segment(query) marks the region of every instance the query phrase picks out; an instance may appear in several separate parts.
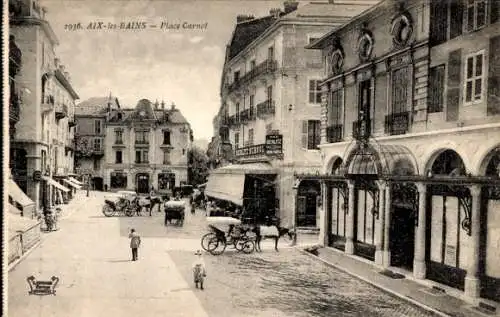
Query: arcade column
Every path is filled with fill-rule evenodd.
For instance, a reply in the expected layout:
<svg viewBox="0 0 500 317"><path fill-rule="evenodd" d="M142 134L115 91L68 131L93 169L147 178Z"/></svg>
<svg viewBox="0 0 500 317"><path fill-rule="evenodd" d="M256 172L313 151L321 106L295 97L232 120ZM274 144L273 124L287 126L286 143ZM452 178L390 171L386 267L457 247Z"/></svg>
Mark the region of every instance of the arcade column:
<svg viewBox="0 0 500 317"><path fill-rule="evenodd" d="M417 227L415 233L415 248L414 255L413 274L415 279L426 279L426 264L425 260L426 246L426 203L427 185L423 183L415 183L418 191L418 218Z"/></svg>
<svg viewBox="0 0 500 317"><path fill-rule="evenodd" d="M465 280L465 295L470 298L478 298L480 295L479 263L480 257L480 205L481 187L478 185L469 186L472 198L472 204L470 220L471 235L470 252L468 257L469 263Z"/></svg>
<svg viewBox="0 0 500 317"><path fill-rule="evenodd" d="M390 240L391 217L392 201L391 183L386 183L385 188L385 200L384 205L385 207L383 211L384 212L383 241L384 241L383 246L382 256L383 260L383 266L387 268L391 263Z"/></svg>
<svg viewBox="0 0 500 317"><path fill-rule="evenodd" d="M375 228L376 232L375 236L376 238L375 245L376 249L375 254L375 264L381 266L383 265L384 236L384 232L385 206L386 206L384 196L385 191L387 187L387 183L384 181L377 181L378 192L379 198L379 204L378 208L379 218L375 223Z"/></svg>
<svg viewBox="0 0 500 317"><path fill-rule="evenodd" d="M355 204L354 205L355 195L355 182L352 180L348 180L348 192L349 196L348 205L348 212L346 224L346 235L345 254L354 254L354 223L355 219L354 216L355 212L354 208Z"/></svg>

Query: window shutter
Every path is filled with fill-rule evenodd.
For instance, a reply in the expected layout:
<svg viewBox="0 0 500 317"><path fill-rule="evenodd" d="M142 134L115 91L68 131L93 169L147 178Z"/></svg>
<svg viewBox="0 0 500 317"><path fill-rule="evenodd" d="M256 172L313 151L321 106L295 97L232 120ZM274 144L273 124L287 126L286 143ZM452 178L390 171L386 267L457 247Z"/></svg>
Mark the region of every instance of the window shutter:
<svg viewBox="0 0 500 317"><path fill-rule="evenodd" d="M303 120L302 123L302 140L301 138L302 144L302 148L307 149L308 133L308 122L307 120Z"/></svg>
<svg viewBox="0 0 500 317"><path fill-rule="evenodd" d="M440 65L430 69L429 95L428 113L443 112L443 95L444 87L445 67L444 65Z"/></svg>
<svg viewBox="0 0 500 317"><path fill-rule="evenodd" d="M448 63L448 71L447 94L446 119L448 121L454 121L458 120L459 110L461 82L461 49L449 52Z"/></svg>
<svg viewBox="0 0 500 317"><path fill-rule="evenodd" d="M438 45L446 40L447 32L447 25L448 21L447 16L447 3L443 3L442 1L431 1L430 24L430 37L431 45Z"/></svg>
<svg viewBox="0 0 500 317"><path fill-rule="evenodd" d="M463 30L464 7L462 3L459 1L452 1L450 4L450 39L452 39L462 34Z"/></svg>
<svg viewBox="0 0 500 317"><path fill-rule="evenodd" d="M500 11L500 1L496 0L492 0L494 1L490 1L490 21L492 24L497 22L499 21Z"/></svg>
<svg viewBox="0 0 500 317"><path fill-rule="evenodd" d="M313 148L318 149L318 145L320 144L321 140L321 121L317 120L319 121L315 121L315 130L314 134L315 138L315 143L314 141L315 147Z"/></svg>
<svg viewBox="0 0 500 317"><path fill-rule="evenodd" d="M488 88L487 101L487 115L495 115L500 114L500 56L498 53L500 50L500 36L497 36L490 39L489 52L489 64L488 83L487 90Z"/></svg>

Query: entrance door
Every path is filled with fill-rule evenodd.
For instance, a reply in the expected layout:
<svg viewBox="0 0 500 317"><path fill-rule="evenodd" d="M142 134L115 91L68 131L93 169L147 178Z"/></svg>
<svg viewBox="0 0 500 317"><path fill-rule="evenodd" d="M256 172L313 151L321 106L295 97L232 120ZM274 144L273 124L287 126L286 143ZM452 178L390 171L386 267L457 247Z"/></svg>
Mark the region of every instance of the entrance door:
<svg viewBox="0 0 500 317"><path fill-rule="evenodd" d="M414 254L415 220L415 215L413 210L396 206L393 206L393 212L391 216L390 239L389 247L391 252L391 265L403 267L411 270L413 267Z"/></svg>
<svg viewBox="0 0 500 317"><path fill-rule="evenodd" d="M140 193L148 193L149 191L149 175L147 174L138 174L137 177L137 192Z"/></svg>
<svg viewBox="0 0 500 317"><path fill-rule="evenodd" d="M100 191L104 190L103 189L103 179L100 177L97 177L93 178L94 189Z"/></svg>

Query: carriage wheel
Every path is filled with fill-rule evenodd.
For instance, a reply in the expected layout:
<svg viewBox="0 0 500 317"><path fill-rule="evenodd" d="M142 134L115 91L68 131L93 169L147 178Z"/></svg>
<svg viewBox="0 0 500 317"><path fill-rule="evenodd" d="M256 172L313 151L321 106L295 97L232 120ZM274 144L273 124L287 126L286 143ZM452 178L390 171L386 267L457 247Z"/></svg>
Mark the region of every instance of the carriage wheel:
<svg viewBox="0 0 500 317"><path fill-rule="evenodd" d="M213 255L218 255L222 254L225 250L226 246L227 246L225 242L216 237L210 239L208 245L208 252Z"/></svg>
<svg viewBox="0 0 500 317"><path fill-rule="evenodd" d="M106 205L103 206L103 210L102 211L105 216L108 217L114 216L114 211L110 206L106 204Z"/></svg>
<svg viewBox="0 0 500 317"><path fill-rule="evenodd" d="M244 241L239 243L242 245L241 250L243 253L248 254L252 253L255 249L255 245L253 241L249 240L244 240Z"/></svg>
<svg viewBox="0 0 500 317"><path fill-rule="evenodd" d="M216 237L215 233L208 233L204 235L201 240L201 245L204 251L209 251L208 246L209 248L209 243L211 239Z"/></svg>

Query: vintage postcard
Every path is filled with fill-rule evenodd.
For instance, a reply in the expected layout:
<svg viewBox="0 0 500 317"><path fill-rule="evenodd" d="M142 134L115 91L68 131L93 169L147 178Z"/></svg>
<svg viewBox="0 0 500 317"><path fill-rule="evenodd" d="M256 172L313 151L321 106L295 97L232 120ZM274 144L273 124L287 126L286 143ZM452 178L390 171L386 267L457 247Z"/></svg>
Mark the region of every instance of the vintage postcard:
<svg viewBox="0 0 500 317"><path fill-rule="evenodd" d="M5 152L4 239L5 279L3 316L59 316L63 317L132 316L240 317L421 316L500 316L500 44L500 1L492 0L42 0L4 0L4 15L5 99Z"/></svg>

